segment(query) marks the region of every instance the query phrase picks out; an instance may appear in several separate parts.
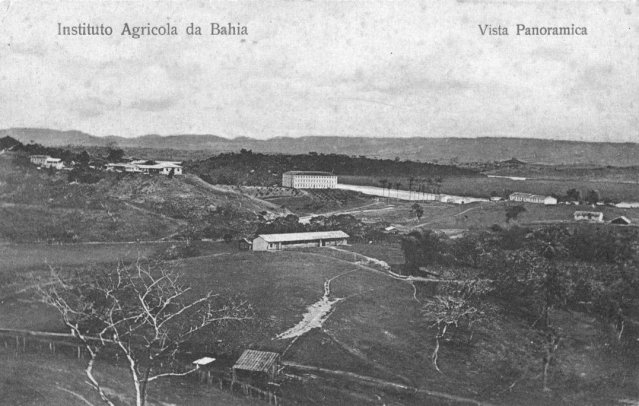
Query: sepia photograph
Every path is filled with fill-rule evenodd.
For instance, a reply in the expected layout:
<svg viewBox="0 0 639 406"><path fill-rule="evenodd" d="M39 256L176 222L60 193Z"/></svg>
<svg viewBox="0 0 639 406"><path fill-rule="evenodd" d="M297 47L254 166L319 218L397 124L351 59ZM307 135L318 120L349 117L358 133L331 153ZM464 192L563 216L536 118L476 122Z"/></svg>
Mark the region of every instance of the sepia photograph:
<svg viewBox="0 0 639 406"><path fill-rule="evenodd" d="M639 406L639 1L570 0L350 0L0 0L0 405L15 406L307 406Z"/></svg>

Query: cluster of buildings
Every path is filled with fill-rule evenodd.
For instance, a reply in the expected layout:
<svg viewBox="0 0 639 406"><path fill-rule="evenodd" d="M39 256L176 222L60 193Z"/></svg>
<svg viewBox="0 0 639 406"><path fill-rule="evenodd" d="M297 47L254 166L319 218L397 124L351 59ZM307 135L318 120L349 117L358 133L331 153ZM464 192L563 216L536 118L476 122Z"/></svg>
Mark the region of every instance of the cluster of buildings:
<svg viewBox="0 0 639 406"><path fill-rule="evenodd" d="M604 215L602 212L584 211L575 211L573 215L575 221L583 222L596 223L604 223ZM610 224L621 225L627 225L631 224L631 220L624 216L619 216L609 221Z"/></svg>
<svg viewBox="0 0 639 406"><path fill-rule="evenodd" d="M183 175L182 163L179 161L160 161L138 160L134 160L126 163L107 163L103 169L109 172L141 173L145 174L178 175ZM70 169L64 165L63 161L59 158L55 158L48 155L30 155L29 159L31 163L41 168L51 168L59 170L64 169ZM93 165L91 168L95 168Z"/></svg>
<svg viewBox="0 0 639 406"><path fill-rule="evenodd" d="M151 174L174 175L182 175L183 173L182 163L178 161L159 161L137 160L125 163L109 163L105 165L105 170L111 172L136 173Z"/></svg>
<svg viewBox="0 0 639 406"><path fill-rule="evenodd" d="M30 155L29 159L31 163L39 167L46 168L51 168L59 170L63 169L65 167L64 164L60 158L54 158L48 155Z"/></svg>

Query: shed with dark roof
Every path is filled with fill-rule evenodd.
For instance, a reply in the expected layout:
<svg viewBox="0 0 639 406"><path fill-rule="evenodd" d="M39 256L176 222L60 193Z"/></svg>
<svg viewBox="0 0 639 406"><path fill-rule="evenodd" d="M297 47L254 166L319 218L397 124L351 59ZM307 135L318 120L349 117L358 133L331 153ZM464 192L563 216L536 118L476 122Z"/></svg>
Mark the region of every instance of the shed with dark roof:
<svg viewBox="0 0 639 406"><path fill-rule="evenodd" d="M251 380L266 381L274 379L278 372L280 361L280 354L271 352L252 350L245 350L237 361L233 367L233 376L234 380Z"/></svg>

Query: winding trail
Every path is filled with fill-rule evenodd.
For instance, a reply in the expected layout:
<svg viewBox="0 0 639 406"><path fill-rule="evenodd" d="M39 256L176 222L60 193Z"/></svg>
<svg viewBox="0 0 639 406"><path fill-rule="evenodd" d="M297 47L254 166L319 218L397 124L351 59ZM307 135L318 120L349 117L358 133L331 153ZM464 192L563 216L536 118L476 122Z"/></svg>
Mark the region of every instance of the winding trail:
<svg viewBox="0 0 639 406"><path fill-rule="evenodd" d="M276 336L277 339L286 339L295 338L300 336L315 328L321 328L323 324L328 318L332 312L336 304L345 298L340 298L330 299L330 283L334 280L340 277L357 271L358 270L352 270L333 277L324 282L324 294L322 298L309 306L301 321L295 326Z"/></svg>
<svg viewBox="0 0 639 406"><path fill-rule="evenodd" d="M423 223L415 225L410 227L411 229L418 228L444 220L450 217L457 217L469 212L472 211L482 208L484 205L482 204L478 204L480 205L470 208L469 208L458 213L450 216L446 216L433 220Z"/></svg>
<svg viewBox="0 0 639 406"><path fill-rule="evenodd" d="M362 384L376 388L382 388L396 390L403 392L414 393L418 393L433 397L444 399L460 404L468 404L478 406L496 406L491 403L437 391L424 389L363 375L358 374L346 371L334 370L318 367L305 365L283 360L282 364L294 370L305 372L316 372L347 379Z"/></svg>

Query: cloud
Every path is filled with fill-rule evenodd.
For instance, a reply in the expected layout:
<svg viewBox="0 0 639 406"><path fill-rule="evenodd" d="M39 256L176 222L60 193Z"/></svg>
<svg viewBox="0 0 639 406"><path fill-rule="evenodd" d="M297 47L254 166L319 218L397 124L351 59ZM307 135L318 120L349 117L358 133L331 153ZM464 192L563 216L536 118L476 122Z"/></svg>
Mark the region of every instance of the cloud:
<svg viewBox="0 0 639 406"><path fill-rule="evenodd" d="M138 110L145 111L155 112L159 111L166 110L175 105L177 101L172 98L166 98L164 99L157 99L153 100L143 99L136 101L131 104L131 107Z"/></svg>

